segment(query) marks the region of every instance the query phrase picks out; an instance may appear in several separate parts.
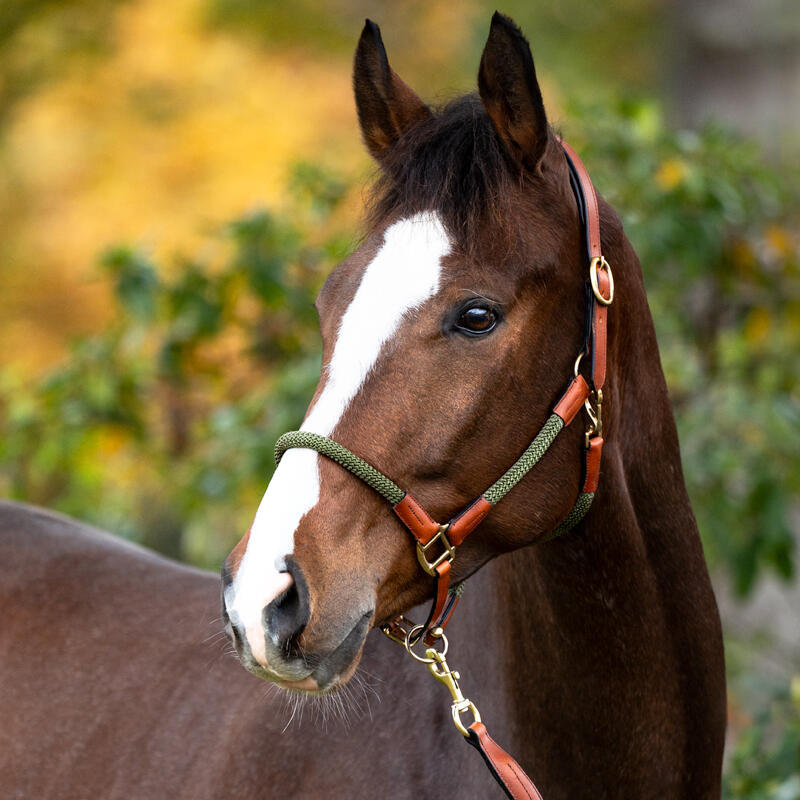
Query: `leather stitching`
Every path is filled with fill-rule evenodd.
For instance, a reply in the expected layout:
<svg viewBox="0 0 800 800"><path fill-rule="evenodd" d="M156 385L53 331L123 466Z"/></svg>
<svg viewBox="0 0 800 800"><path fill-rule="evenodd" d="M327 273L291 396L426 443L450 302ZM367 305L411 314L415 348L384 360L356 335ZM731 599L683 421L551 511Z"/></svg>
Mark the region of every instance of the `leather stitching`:
<svg viewBox="0 0 800 800"><path fill-rule="evenodd" d="M535 795L530 793L530 792L520 776L521 770L513 759L510 759L506 766L511 770L519 785L525 792L526 796L532 800L541 800L541 795L537 792ZM525 778L526 777L523 772L522 774Z"/></svg>

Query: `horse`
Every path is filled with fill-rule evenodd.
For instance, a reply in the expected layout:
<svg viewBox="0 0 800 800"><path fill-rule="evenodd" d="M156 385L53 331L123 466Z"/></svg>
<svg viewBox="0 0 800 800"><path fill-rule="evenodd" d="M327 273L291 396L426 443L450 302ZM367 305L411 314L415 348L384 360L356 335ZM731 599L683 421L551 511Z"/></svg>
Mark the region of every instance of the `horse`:
<svg viewBox="0 0 800 800"><path fill-rule="evenodd" d="M55 514L16 503L0 503L0 592L5 613L0 632L0 783L7 798L205 798L498 797L490 771L460 743L441 686L379 630L433 596L430 571L419 568L417 543L377 492L319 451L295 447L284 452L249 530L227 558L220 577L170 561ZM480 64L477 92L432 109L391 69L378 27L368 19L355 52L354 91L363 140L379 166L361 245L331 273L317 299L323 345L323 371L301 430L340 445L409 489L434 519L451 519L525 451L563 392L566 376L583 379L586 332L586 243L563 145L549 126L527 39L510 19L495 13ZM570 412L589 427L573 422L446 560L464 597L447 630L461 679L494 734L534 779L543 798L719 798L725 723L725 679L719 617L681 469L679 445L640 267L616 213L598 197L600 242L616 286L607 318L607 375L602 395L604 449L592 506L570 531L553 538L580 493L587 444L598 436L599 391ZM213 637L221 595L226 642ZM362 707L347 716L343 697Z"/></svg>

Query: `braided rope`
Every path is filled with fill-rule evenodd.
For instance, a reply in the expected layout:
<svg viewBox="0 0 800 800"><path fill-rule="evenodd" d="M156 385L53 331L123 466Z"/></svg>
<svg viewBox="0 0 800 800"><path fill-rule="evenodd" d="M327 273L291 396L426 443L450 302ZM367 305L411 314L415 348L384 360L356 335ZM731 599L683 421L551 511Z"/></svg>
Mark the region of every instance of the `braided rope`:
<svg viewBox="0 0 800 800"><path fill-rule="evenodd" d="M483 493L483 497L494 507L536 464L541 458L564 426L564 420L556 414L552 414L535 438L515 463L491 486Z"/></svg>
<svg viewBox="0 0 800 800"><path fill-rule="evenodd" d="M381 472L340 444L322 435L304 431L292 431L284 434L277 440L275 447L275 459L278 464L286 450L296 448L312 449L336 462L367 484L394 506L405 497L405 492ZM493 484L483 493L483 497L494 507L539 461L564 426L563 419L556 414L552 414L535 438L513 465Z"/></svg>
<svg viewBox="0 0 800 800"><path fill-rule="evenodd" d="M405 492L381 472L340 444L322 435L303 431L292 431L281 435L275 445L275 460L278 464L285 452L293 448L312 449L338 463L376 491L394 506L404 498ZM498 502L537 464L564 426L563 418L553 413L535 438L509 470L484 492L483 496L492 506ZM592 503L595 493L581 493L567 516L557 528L539 541L548 541L570 531L584 518ZM464 590L461 583L455 591Z"/></svg>
<svg viewBox="0 0 800 800"><path fill-rule="evenodd" d="M343 446L328 438L314 433L302 431L291 431L280 436L275 445L275 459L278 464L286 450L293 448L312 449L338 463L380 494L394 506L404 498L405 492L378 470Z"/></svg>
<svg viewBox="0 0 800 800"><path fill-rule="evenodd" d="M581 522L591 506L594 498L594 493L581 493L578 497L573 507L565 519L549 534L541 539L540 542L544 542L549 541L573 529L577 524Z"/></svg>

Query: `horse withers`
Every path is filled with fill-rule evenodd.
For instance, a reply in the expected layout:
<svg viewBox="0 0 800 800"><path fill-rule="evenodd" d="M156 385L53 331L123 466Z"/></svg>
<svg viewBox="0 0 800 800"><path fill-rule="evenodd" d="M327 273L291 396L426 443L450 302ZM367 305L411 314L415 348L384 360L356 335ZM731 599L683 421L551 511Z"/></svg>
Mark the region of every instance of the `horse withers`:
<svg viewBox="0 0 800 800"><path fill-rule="evenodd" d="M248 672L321 704L352 693L363 671L383 700L351 727L318 725L310 716L286 729L280 701L208 638L219 581L24 506L4 505L0 514L0 581L7 621L0 629L3 703L0 724L0 783L11 797L393 797L486 797L498 793L483 765L458 741L441 688L395 644L371 631L432 596L431 576L418 563L414 540L380 495L340 465L311 449L289 449L283 456L250 528L223 568L223 616L234 647ZM479 69L478 92L433 110L391 70L377 26L367 22L355 56L354 87L362 135L380 167L362 245L331 274L317 300L323 340L323 371L302 431L335 441L408 489L435 519L449 519L501 476L534 439L561 396L586 336L587 247L563 146L549 128L527 41L509 19L495 14ZM601 248L613 271L617 291L608 315L602 466L591 509L572 531L546 542L572 510L581 489L586 430L580 413L461 545L452 563L452 585L471 577L460 608L448 630L464 681L495 736L534 778L544 798L718 798L726 709L719 618L681 472L677 438L638 261L612 208L599 200Z"/></svg>

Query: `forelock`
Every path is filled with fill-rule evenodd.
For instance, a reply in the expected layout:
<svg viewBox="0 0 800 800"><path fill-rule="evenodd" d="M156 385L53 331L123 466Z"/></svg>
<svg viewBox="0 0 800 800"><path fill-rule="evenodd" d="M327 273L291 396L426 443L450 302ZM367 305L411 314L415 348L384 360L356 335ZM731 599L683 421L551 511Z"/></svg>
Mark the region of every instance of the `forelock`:
<svg viewBox="0 0 800 800"><path fill-rule="evenodd" d="M516 226L531 193L525 191L525 177L512 174L498 137L479 97L471 94L452 101L409 130L383 162L383 168L373 186L368 199L369 220L374 226L387 219L407 217L424 210L437 211L453 240L468 249L479 240L481 232L491 229L495 235L507 233L507 241L513 241Z"/></svg>

